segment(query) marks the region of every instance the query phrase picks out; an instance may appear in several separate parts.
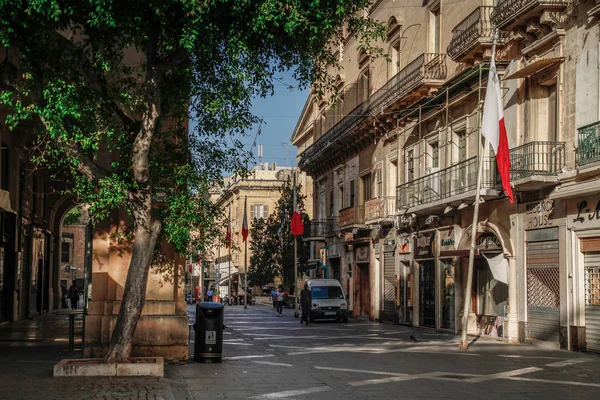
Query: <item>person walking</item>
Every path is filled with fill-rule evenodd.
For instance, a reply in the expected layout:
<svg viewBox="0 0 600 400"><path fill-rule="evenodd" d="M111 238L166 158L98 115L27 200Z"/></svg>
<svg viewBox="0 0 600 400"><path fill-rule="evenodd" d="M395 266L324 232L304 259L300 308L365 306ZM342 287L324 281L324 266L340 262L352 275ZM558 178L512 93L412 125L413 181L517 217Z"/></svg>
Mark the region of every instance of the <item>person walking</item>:
<svg viewBox="0 0 600 400"><path fill-rule="evenodd" d="M71 287L69 289L69 294L71 305L71 309L73 310L77 310L78 308L79 294L79 290L76 284L76 280L73 280L72 283Z"/></svg>
<svg viewBox="0 0 600 400"><path fill-rule="evenodd" d="M277 292L274 287L270 292L270 296L272 300L274 310L277 306Z"/></svg>
<svg viewBox="0 0 600 400"><path fill-rule="evenodd" d="M283 290L283 287L280 285L277 292L276 297L277 303L277 307L276 309L278 316L282 316L283 303L285 298L285 294Z"/></svg>
<svg viewBox="0 0 600 400"><path fill-rule="evenodd" d="M208 302L212 302L213 300L214 293L212 289L210 287L207 292Z"/></svg>
<svg viewBox="0 0 600 400"><path fill-rule="evenodd" d="M301 290L300 302L302 311L301 320L301 325L304 321L309 326L310 312L312 305L312 294L306 282L302 291Z"/></svg>

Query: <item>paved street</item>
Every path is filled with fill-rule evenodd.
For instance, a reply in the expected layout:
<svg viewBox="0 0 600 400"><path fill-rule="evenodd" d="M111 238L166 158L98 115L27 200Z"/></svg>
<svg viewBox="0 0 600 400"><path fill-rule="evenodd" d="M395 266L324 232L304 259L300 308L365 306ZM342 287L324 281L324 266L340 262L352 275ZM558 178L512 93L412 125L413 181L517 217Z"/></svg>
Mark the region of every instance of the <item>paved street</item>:
<svg viewBox="0 0 600 400"><path fill-rule="evenodd" d="M293 310L285 310L283 317L277 317L271 306L253 306L245 310L241 307L226 307L226 332L224 342L224 360L222 364L203 364L193 363L168 369L172 381L185 383L189 398L200 399L243 398L266 399L314 399L467 398L504 399L508 397L550 399L597 399L600 395L600 359L597 355L568 352L526 345L508 345L488 339L479 339L466 354L457 350L459 337L405 327L351 319L350 323L318 322L304 327L293 316ZM411 334L418 342L410 342Z"/></svg>
<svg viewBox="0 0 600 400"><path fill-rule="evenodd" d="M508 345L488 339L479 339L467 353L457 351L458 337L418 329L351 319L349 323L319 322L304 327L293 316L293 310L285 308L283 317L278 317L271 306L257 305L244 309L240 306L225 307L224 359L222 364L204 364L193 362L167 364L165 378L51 378L52 366L62 358L79 356L65 350L66 340L64 336L67 321L50 315L39 317L33 322L21 321L16 324L0 326L0 399L165 399L170 400L197 399L387 399L395 398L418 399L505 399L509 397L535 399L598 399L600 391L600 357L594 354L569 352L527 345ZM195 309L189 306L192 324ZM418 342L410 342L411 334ZM189 350L193 354L193 342Z"/></svg>

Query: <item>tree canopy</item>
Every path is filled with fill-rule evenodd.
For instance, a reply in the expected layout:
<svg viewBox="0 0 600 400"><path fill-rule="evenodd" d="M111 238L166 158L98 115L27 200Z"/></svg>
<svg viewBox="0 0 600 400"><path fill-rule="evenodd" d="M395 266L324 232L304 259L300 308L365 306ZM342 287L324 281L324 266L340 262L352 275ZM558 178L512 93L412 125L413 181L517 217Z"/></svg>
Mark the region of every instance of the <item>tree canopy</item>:
<svg viewBox="0 0 600 400"><path fill-rule="evenodd" d="M181 254L204 251L220 230L213 223L222 213L205 195L216 184L222 183L222 174L243 171L250 155L242 147L241 137L259 120L251 111L252 99L273 92L273 78L280 72L291 68L301 85L311 84L316 94L335 89L327 67L338 64L337 46L349 32L362 38L362 46L368 48L383 33L382 26L363 16L370 0L114 0L0 0L0 43L9 48L9 61L19 69L18 78L2 88L0 102L10 109L5 122L12 129L26 129L32 133L32 161L50 169L67 183L67 192L89 207L90 215L96 222L118 207L127 211L133 222L134 245L123 298L107 360L125 359L131 351L131 339L144 304L148 270L158 241L167 240Z"/></svg>

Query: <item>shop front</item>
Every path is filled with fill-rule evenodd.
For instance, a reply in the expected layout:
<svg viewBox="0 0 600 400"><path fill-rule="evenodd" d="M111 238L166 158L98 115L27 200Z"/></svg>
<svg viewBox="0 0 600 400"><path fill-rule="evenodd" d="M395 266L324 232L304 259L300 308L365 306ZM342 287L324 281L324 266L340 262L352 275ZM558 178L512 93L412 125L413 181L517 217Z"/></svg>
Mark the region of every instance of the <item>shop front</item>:
<svg viewBox="0 0 600 400"><path fill-rule="evenodd" d="M398 322L402 324L413 324L413 299L414 277L411 266L412 258L411 245L411 241L408 234L405 233L398 236L397 241L397 279L398 283L397 285L398 293L397 297L398 317Z"/></svg>
<svg viewBox="0 0 600 400"><path fill-rule="evenodd" d="M415 250L414 259L417 265L419 281L418 285L419 297L419 326L432 328L436 328L436 279L435 230L428 232L419 232L416 237L414 247Z"/></svg>
<svg viewBox="0 0 600 400"><path fill-rule="evenodd" d="M457 291L456 282L458 269L456 268L460 259L456 257L456 245L458 241L459 233L459 228L451 227L451 228L438 231L440 244L439 259L440 266L439 270L440 284L440 316L439 329L457 333L457 327L456 322L457 318L456 295Z"/></svg>
<svg viewBox="0 0 600 400"><path fill-rule="evenodd" d="M370 274L371 254L369 241L365 243L358 243L354 244L355 264L355 270L353 273L354 295L354 304L353 315L354 317L363 316L373 319L371 303L371 281Z"/></svg>

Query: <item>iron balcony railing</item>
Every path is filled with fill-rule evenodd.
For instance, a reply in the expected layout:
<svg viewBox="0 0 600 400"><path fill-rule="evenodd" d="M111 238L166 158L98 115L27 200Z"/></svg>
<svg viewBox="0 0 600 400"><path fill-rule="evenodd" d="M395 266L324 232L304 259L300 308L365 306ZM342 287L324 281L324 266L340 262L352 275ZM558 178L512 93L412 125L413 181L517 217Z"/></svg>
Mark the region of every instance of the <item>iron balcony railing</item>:
<svg viewBox="0 0 600 400"><path fill-rule="evenodd" d="M454 61L474 46L480 40L486 38L491 39L493 27L491 21L491 16L494 6L480 6L455 27L452 32L453 36L447 50L448 54Z"/></svg>
<svg viewBox="0 0 600 400"><path fill-rule="evenodd" d="M307 238L330 237L334 236L337 229L337 217L327 217L329 218L309 221L306 225L305 223L304 237Z"/></svg>
<svg viewBox="0 0 600 400"><path fill-rule="evenodd" d="M491 19L493 24L501 28L508 24L521 18L531 11L539 7L559 9L567 6L570 0L499 0L499 1L491 15Z"/></svg>
<svg viewBox="0 0 600 400"><path fill-rule="evenodd" d="M351 111L307 149L302 153L300 163L301 168L307 164L340 138L366 120L371 115L381 112L381 107L385 108L407 94L413 89L427 80L443 80L447 77L446 54L423 53L395 75L382 87Z"/></svg>
<svg viewBox="0 0 600 400"><path fill-rule="evenodd" d="M365 210L364 205L358 205L344 208L339 211L339 217L338 224L339 228L342 228L358 224L364 224L364 220Z"/></svg>
<svg viewBox="0 0 600 400"><path fill-rule="evenodd" d="M380 198L370 200L365 203L365 219L364 217L366 223L377 220L382 219L395 214L395 198L392 196L385 196Z"/></svg>
<svg viewBox="0 0 600 400"><path fill-rule="evenodd" d="M514 148L510 150L511 170L511 181L515 181L521 179L537 175L546 176L557 175L565 165L565 142L557 142L533 141L524 145Z"/></svg>
<svg viewBox="0 0 600 400"><path fill-rule="evenodd" d="M471 191L476 189L477 184L478 162L478 155L443 169L432 173L398 186L397 189L397 209L408 208L419 206L429 203L442 200ZM496 163L494 159L486 158L484 160L481 188L490 188L495 187L498 181Z"/></svg>
<svg viewBox="0 0 600 400"><path fill-rule="evenodd" d="M578 130L577 164L581 166L595 162L600 161L600 121L592 124L581 127Z"/></svg>

